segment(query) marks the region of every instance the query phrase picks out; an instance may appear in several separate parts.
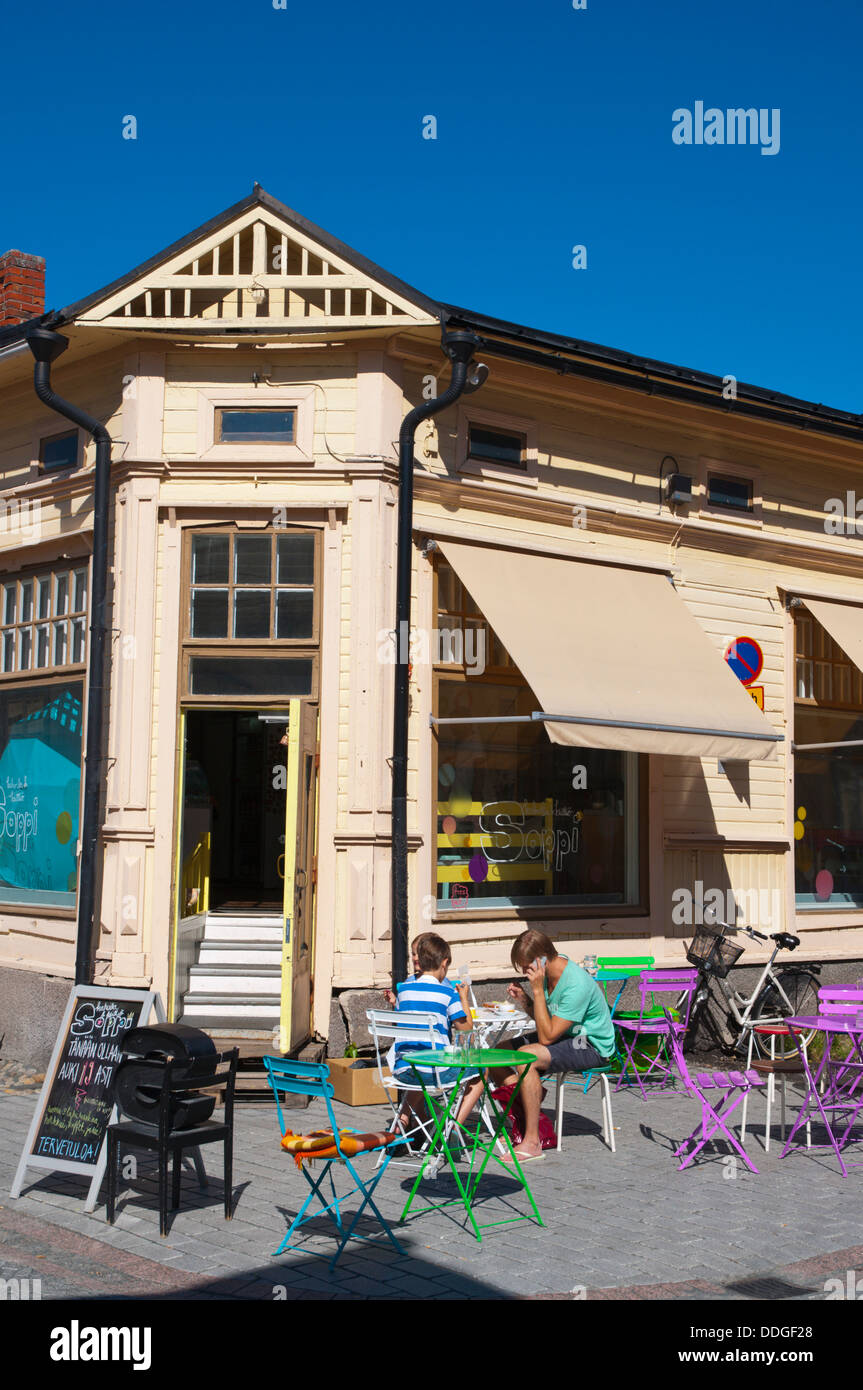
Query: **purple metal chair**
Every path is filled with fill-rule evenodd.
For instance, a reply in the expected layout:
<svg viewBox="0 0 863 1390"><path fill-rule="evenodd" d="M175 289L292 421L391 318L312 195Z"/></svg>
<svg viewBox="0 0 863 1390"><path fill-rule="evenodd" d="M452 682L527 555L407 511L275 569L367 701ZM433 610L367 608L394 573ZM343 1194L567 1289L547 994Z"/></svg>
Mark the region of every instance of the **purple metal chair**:
<svg viewBox="0 0 863 1390"><path fill-rule="evenodd" d="M630 1019L617 1017L614 1021L619 1034L623 1059L616 1090L626 1081L630 1066L645 1101L648 1097L642 1080L657 1072L665 1078L672 1074L667 1055L667 1047L672 1019L663 1005L658 1010L656 996L669 995L674 996L674 1006L679 1016L677 1023L685 1032L688 1024L692 1001L698 978L699 970L687 967L678 969L643 970L639 978L641 1002L638 1016ZM656 1053L645 1052L644 1041L647 1037L656 1040ZM647 1064L642 1072L639 1068L639 1063Z"/></svg>
<svg viewBox="0 0 863 1390"><path fill-rule="evenodd" d="M719 1130L754 1174L758 1171L747 1155L744 1148L728 1127L727 1122L731 1114L750 1092L764 1086L765 1082L755 1070L722 1072L701 1072L691 1075L684 1057L681 1042L684 1029L674 1022L669 1012L664 1010L665 1018L668 1025L668 1038L674 1062L687 1093L700 1102L702 1109L701 1122L674 1152L674 1157L680 1157L700 1133L698 1141L679 1166L679 1171L688 1166Z"/></svg>

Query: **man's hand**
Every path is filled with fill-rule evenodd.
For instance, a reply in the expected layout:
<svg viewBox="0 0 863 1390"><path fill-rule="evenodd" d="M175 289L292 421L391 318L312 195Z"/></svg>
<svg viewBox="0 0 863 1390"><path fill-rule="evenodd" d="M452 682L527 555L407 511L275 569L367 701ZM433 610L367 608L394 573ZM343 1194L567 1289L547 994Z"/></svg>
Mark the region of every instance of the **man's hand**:
<svg viewBox="0 0 863 1390"><path fill-rule="evenodd" d="M525 973L534 991L541 989L546 975L546 963L543 958L539 958L527 965Z"/></svg>
<svg viewBox="0 0 863 1390"><path fill-rule="evenodd" d="M507 988L508 997L518 1004L525 1008L529 1006L528 996L521 985L510 983Z"/></svg>

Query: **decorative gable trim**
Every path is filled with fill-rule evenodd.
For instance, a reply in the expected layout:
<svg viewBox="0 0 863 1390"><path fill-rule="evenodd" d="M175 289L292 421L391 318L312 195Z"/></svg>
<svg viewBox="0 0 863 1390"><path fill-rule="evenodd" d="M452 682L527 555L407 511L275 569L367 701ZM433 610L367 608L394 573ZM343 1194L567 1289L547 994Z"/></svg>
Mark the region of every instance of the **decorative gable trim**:
<svg viewBox="0 0 863 1390"><path fill-rule="evenodd" d="M420 295L412 299L410 289L322 233L319 237L263 202L264 194L228 221L208 225L204 235L175 244L160 261L148 262L138 277L115 283L102 295L68 310L77 323L134 329L215 330L222 332L277 329L304 332L426 325L438 323L437 307Z"/></svg>

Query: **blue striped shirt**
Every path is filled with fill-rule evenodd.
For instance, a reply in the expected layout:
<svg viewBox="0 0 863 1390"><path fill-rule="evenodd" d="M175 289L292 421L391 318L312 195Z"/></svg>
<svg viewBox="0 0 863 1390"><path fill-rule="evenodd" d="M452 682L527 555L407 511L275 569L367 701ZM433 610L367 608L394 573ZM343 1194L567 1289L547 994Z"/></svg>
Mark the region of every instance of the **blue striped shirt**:
<svg viewBox="0 0 863 1390"><path fill-rule="evenodd" d="M467 1018L455 988L447 981L438 981L433 975L427 974L407 980L399 989L397 1008L399 1012L420 1012L434 1015L435 1048L447 1048L450 1042L450 1023ZM401 1053L420 1050L416 1042L398 1042L395 1048L395 1060L396 1066Z"/></svg>

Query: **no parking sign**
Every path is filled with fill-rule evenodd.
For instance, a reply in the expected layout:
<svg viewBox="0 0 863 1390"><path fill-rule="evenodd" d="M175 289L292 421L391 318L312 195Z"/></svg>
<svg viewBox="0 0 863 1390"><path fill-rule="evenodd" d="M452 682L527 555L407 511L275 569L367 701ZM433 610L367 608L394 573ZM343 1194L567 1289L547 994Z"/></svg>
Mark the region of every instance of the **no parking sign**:
<svg viewBox="0 0 863 1390"><path fill-rule="evenodd" d="M744 685L748 686L757 679L763 668L764 660L762 650L758 642L750 637L743 636L735 639L730 643L724 654L725 660L733 672Z"/></svg>

